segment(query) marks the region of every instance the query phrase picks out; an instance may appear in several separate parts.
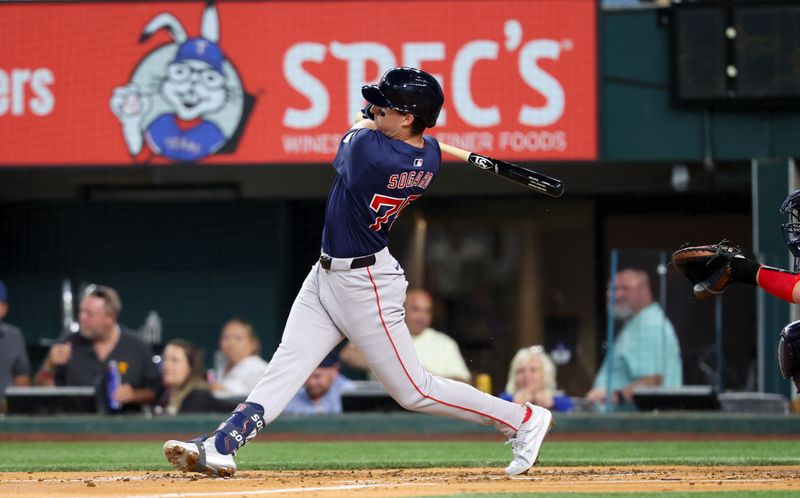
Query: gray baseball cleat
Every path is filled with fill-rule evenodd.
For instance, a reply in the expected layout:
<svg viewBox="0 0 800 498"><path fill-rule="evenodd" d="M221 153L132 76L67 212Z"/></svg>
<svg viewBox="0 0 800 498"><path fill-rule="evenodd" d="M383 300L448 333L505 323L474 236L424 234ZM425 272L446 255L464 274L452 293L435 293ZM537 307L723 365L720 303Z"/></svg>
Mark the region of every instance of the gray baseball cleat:
<svg viewBox="0 0 800 498"><path fill-rule="evenodd" d="M516 434L508 441L512 446L514 458L505 471L505 475L517 475L526 473L538 460L538 455L543 441L549 430L555 426L551 412L545 408L526 403L525 405L533 411L528 421L521 425Z"/></svg>
<svg viewBox="0 0 800 498"><path fill-rule="evenodd" d="M187 442L174 440L167 441L163 447L164 454L169 462L178 469L185 472L197 472L220 477L231 477L236 471L236 465L232 455L221 454L215 446L213 438L204 435Z"/></svg>

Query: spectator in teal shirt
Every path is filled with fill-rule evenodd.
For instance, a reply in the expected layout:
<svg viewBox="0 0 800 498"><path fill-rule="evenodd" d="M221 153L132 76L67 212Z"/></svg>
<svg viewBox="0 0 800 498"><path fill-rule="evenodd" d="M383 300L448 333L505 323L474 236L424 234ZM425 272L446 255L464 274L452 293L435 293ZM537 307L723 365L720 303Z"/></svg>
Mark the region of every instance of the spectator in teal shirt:
<svg viewBox="0 0 800 498"><path fill-rule="evenodd" d="M606 398L607 379L610 374L611 402L618 408L624 405L630 406L634 389L639 386L681 387L682 383L682 366L680 348L673 326L659 305L653 301L648 274L644 271L636 269L624 269L617 274L615 280L615 316L624 323L614 342L612 366L609 366L609 354L604 360L591 389L586 396L587 400L597 403L604 403Z"/></svg>

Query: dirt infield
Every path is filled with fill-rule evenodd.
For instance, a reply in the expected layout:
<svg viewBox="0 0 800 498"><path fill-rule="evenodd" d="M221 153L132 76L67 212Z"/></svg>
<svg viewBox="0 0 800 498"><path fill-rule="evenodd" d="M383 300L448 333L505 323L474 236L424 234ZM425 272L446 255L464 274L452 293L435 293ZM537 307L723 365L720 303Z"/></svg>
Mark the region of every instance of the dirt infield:
<svg viewBox="0 0 800 498"><path fill-rule="evenodd" d="M78 473L74 472L0 473L0 496L29 497L137 497L170 498L178 496L197 497L244 497L255 496L379 498L407 497L489 492L640 492L695 491L792 490L800 492L800 466L762 467L667 467L540 467L523 476L507 479L499 468L427 469L339 471L242 471L229 480L171 472L112 472Z"/></svg>

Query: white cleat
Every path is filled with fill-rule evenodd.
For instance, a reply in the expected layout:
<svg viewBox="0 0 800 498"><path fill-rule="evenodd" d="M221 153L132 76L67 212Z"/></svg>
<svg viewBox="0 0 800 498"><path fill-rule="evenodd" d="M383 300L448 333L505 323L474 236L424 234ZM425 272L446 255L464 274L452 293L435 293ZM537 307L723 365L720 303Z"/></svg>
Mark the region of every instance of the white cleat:
<svg viewBox="0 0 800 498"><path fill-rule="evenodd" d="M203 436L187 442L174 440L167 441L163 447L164 454L168 461L179 470L186 472L198 472L213 476L230 477L236 472L236 465L232 456L219 453L214 444L214 439Z"/></svg>
<svg viewBox="0 0 800 498"><path fill-rule="evenodd" d="M550 410L529 403L525 403L532 411L530 419L521 426L515 435L508 441L512 446L514 458L505 471L505 475L518 475L526 473L538 460L539 451L546 435L555 424Z"/></svg>

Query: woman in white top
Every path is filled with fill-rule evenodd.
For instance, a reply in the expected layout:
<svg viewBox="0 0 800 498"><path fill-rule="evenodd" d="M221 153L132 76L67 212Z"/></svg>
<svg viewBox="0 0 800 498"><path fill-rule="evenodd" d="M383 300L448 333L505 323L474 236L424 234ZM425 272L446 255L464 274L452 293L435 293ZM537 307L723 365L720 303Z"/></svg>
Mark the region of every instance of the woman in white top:
<svg viewBox="0 0 800 498"><path fill-rule="evenodd" d="M223 327L220 338L219 346L223 359L216 372L217 378L215 383L210 386L216 397L247 396L259 381L268 363L260 357L260 341L251 324L243 319L235 318L226 323Z"/></svg>

